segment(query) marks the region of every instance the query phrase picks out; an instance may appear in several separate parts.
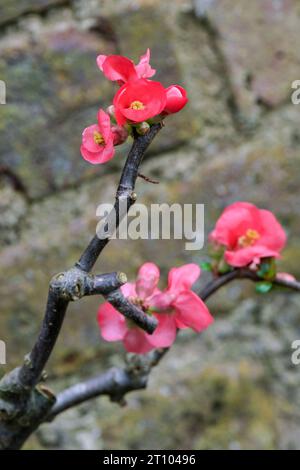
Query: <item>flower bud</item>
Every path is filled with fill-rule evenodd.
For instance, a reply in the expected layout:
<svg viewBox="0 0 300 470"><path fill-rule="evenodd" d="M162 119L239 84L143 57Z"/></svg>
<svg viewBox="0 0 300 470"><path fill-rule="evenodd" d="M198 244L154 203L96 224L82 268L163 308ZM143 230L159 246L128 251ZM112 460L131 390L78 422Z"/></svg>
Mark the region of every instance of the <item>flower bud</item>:
<svg viewBox="0 0 300 470"><path fill-rule="evenodd" d="M136 129L138 133L138 134L143 135L147 134L150 128L150 125L145 121L143 122L141 122L136 128Z"/></svg>
<svg viewBox="0 0 300 470"><path fill-rule="evenodd" d="M182 87L178 85L172 85L166 89L167 102L163 111L164 114L171 114L179 112L186 104L188 101L186 90Z"/></svg>
<svg viewBox="0 0 300 470"><path fill-rule="evenodd" d="M127 140L128 136L128 132L127 131L124 127L117 125L113 125L111 129L112 129L113 137L113 141L115 146L123 143Z"/></svg>

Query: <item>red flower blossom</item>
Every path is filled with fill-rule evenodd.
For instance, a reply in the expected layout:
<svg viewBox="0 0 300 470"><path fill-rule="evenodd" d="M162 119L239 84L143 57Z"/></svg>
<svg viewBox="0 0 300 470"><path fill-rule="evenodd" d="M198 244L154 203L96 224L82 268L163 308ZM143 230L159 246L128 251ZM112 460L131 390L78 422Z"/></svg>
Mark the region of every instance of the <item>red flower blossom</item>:
<svg viewBox="0 0 300 470"><path fill-rule="evenodd" d="M115 109L115 114L118 125L124 125L127 119L136 123L145 121L160 114L163 110L166 104L166 91L160 82L152 81L144 79L140 79L135 81L130 81L126 83L119 89L114 98L113 102Z"/></svg>
<svg viewBox="0 0 300 470"><path fill-rule="evenodd" d="M114 145L113 141L114 139L111 127L109 115L100 109L98 113L98 124L91 125L84 130L82 136L82 144L80 150L84 159L93 164L99 164L104 163L109 160L114 156Z"/></svg>
<svg viewBox="0 0 300 470"><path fill-rule="evenodd" d="M178 85L172 85L166 89L166 96L167 98L166 105L163 111L164 114L171 114L179 112L187 103L188 101L186 90L182 87Z"/></svg>
<svg viewBox="0 0 300 470"><path fill-rule="evenodd" d="M156 71L152 69L149 62L150 60L150 49L148 48L145 54L141 56L138 64L134 65L133 61L123 56L117 55L112 55L108 56L104 55L99 55L97 58L97 64L100 69L109 80L116 81L121 85L125 83L130 80L135 80L141 78L149 78L153 76Z"/></svg>
<svg viewBox="0 0 300 470"><path fill-rule="evenodd" d="M193 283L200 274L200 270L196 265L190 264L177 269L172 269L169 274L169 288L162 293L157 287L159 276L159 269L154 263L146 263L140 268L136 283L128 283L121 287L123 293L133 303L137 305L146 312L155 316L158 321L158 325L152 336L146 333L136 325L129 321L107 302L101 305L98 312L98 321L102 337L108 341L123 341L126 351L144 354L155 348L168 347L175 341L177 328L191 327L197 331L201 331L209 325L213 320L207 308L197 295L190 290Z"/></svg>
<svg viewBox="0 0 300 470"><path fill-rule="evenodd" d="M269 257L278 257L286 242L286 235L282 227L274 216L270 211L257 208L255 205L245 202L236 202L225 209L221 216L218 220L215 228L210 235L210 239L214 242L225 247L225 261L230 265L236 267L242 267L254 262L258 264L262 258Z"/></svg>

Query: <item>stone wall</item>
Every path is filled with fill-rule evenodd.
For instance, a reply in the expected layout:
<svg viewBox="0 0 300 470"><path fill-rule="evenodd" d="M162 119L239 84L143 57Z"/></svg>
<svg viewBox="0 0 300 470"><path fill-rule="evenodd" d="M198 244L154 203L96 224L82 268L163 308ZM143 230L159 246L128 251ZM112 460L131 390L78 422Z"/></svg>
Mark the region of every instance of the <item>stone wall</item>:
<svg viewBox="0 0 300 470"><path fill-rule="evenodd" d="M151 148L143 166L143 173L160 180L160 185L150 185L140 180L136 188L140 202L205 202L207 233L225 205L237 200L247 200L274 211L288 232L289 242L279 268L300 276L299 152L300 148L299 117L300 108L290 103L291 81L300 78L297 33L300 22L299 2L295 0L175 0L33 0L21 1L3 0L0 7L0 78L7 83L7 104L0 109L0 267L0 337L8 342L8 364L1 372L18 364L31 345L42 317L49 279L55 273L72 265L95 230L97 203L113 201L115 188L126 149L122 145L112 163L99 168L87 165L78 154L82 128L94 120L98 107L108 105L114 88L103 79L94 62L98 53L121 53L136 59L150 46L158 78L165 84L180 83L186 86L190 99L189 106L179 115L171 117ZM254 286L245 281L221 292L208 304L218 321L200 337L190 334L184 335L153 374L147 391L133 394L125 410L100 399L68 412L50 426L44 427L28 442L28 448L141 448L146 445L150 448L299 448L299 437L300 369L290 363L291 341L300 338L300 297L280 290L262 297L254 293ZM92 298L71 305L62 334L49 368L51 386L57 390L76 379L122 361L122 348L103 343L96 328L95 317L99 299ZM150 259L160 265L164 278L172 265L204 259L206 251L186 252L181 241L112 241L95 268L99 272L123 269L131 277L142 262Z"/></svg>

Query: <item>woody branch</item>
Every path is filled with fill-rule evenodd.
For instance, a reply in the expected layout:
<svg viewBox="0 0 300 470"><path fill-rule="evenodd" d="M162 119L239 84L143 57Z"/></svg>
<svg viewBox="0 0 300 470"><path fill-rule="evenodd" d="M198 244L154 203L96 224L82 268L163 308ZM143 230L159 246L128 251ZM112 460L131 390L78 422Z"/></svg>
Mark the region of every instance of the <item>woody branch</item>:
<svg viewBox="0 0 300 470"><path fill-rule="evenodd" d="M16 449L20 448L29 435L37 428L54 404L56 399L53 393L42 385L37 386L43 377L43 371L52 352L60 332L69 303L88 295L102 294L122 314L133 321L140 327L151 334L156 326L156 319L147 316L144 312L124 298L119 287L126 282L126 276L122 273L114 273L92 276L90 272L102 251L109 242L109 237L100 239L96 235L91 241L79 260L70 270L60 273L53 277L50 283L47 304L39 335L32 349L21 367L15 369L4 377L0 382L0 449ZM159 123L153 125L147 134L140 136L134 133L134 141L124 166L116 194L116 199L113 210L116 215L116 229L136 199L134 190L140 164L148 147L163 125ZM104 225L108 224L111 214L108 215Z"/></svg>
<svg viewBox="0 0 300 470"><path fill-rule="evenodd" d="M102 374L70 387L58 394L56 402L50 411L47 420L52 421L59 414L70 408L89 400L104 395L109 396L112 401L124 402L124 396L129 392L145 388L150 374L153 367L157 365L167 352L168 348L153 351L143 358L136 356L137 364L131 363L125 368L112 368ZM245 268L238 268L213 279L204 286L198 294L203 301L207 300L222 287L236 280L248 279L254 282L258 282L262 280L255 272ZM295 280L286 280L275 277L273 284L277 286L300 292L300 282Z"/></svg>

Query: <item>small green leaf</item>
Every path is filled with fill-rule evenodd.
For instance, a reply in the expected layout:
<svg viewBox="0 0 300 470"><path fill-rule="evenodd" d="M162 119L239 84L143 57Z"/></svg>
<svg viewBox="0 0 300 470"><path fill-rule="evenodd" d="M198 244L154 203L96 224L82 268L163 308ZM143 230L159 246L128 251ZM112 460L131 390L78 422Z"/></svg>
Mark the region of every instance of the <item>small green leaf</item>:
<svg viewBox="0 0 300 470"><path fill-rule="evenodd" d="M203 271L212 271L212 264L209 262L202 262L201 261L200 266Z"/></svg>
<svg viewBox="0 0 300 470"><path fill-rule="evenodd" d="M261 282L257 282L255 288L256 286L256 292L263 294L268 293L272 288L273 284L271 282L263 281Z"/></svg>

